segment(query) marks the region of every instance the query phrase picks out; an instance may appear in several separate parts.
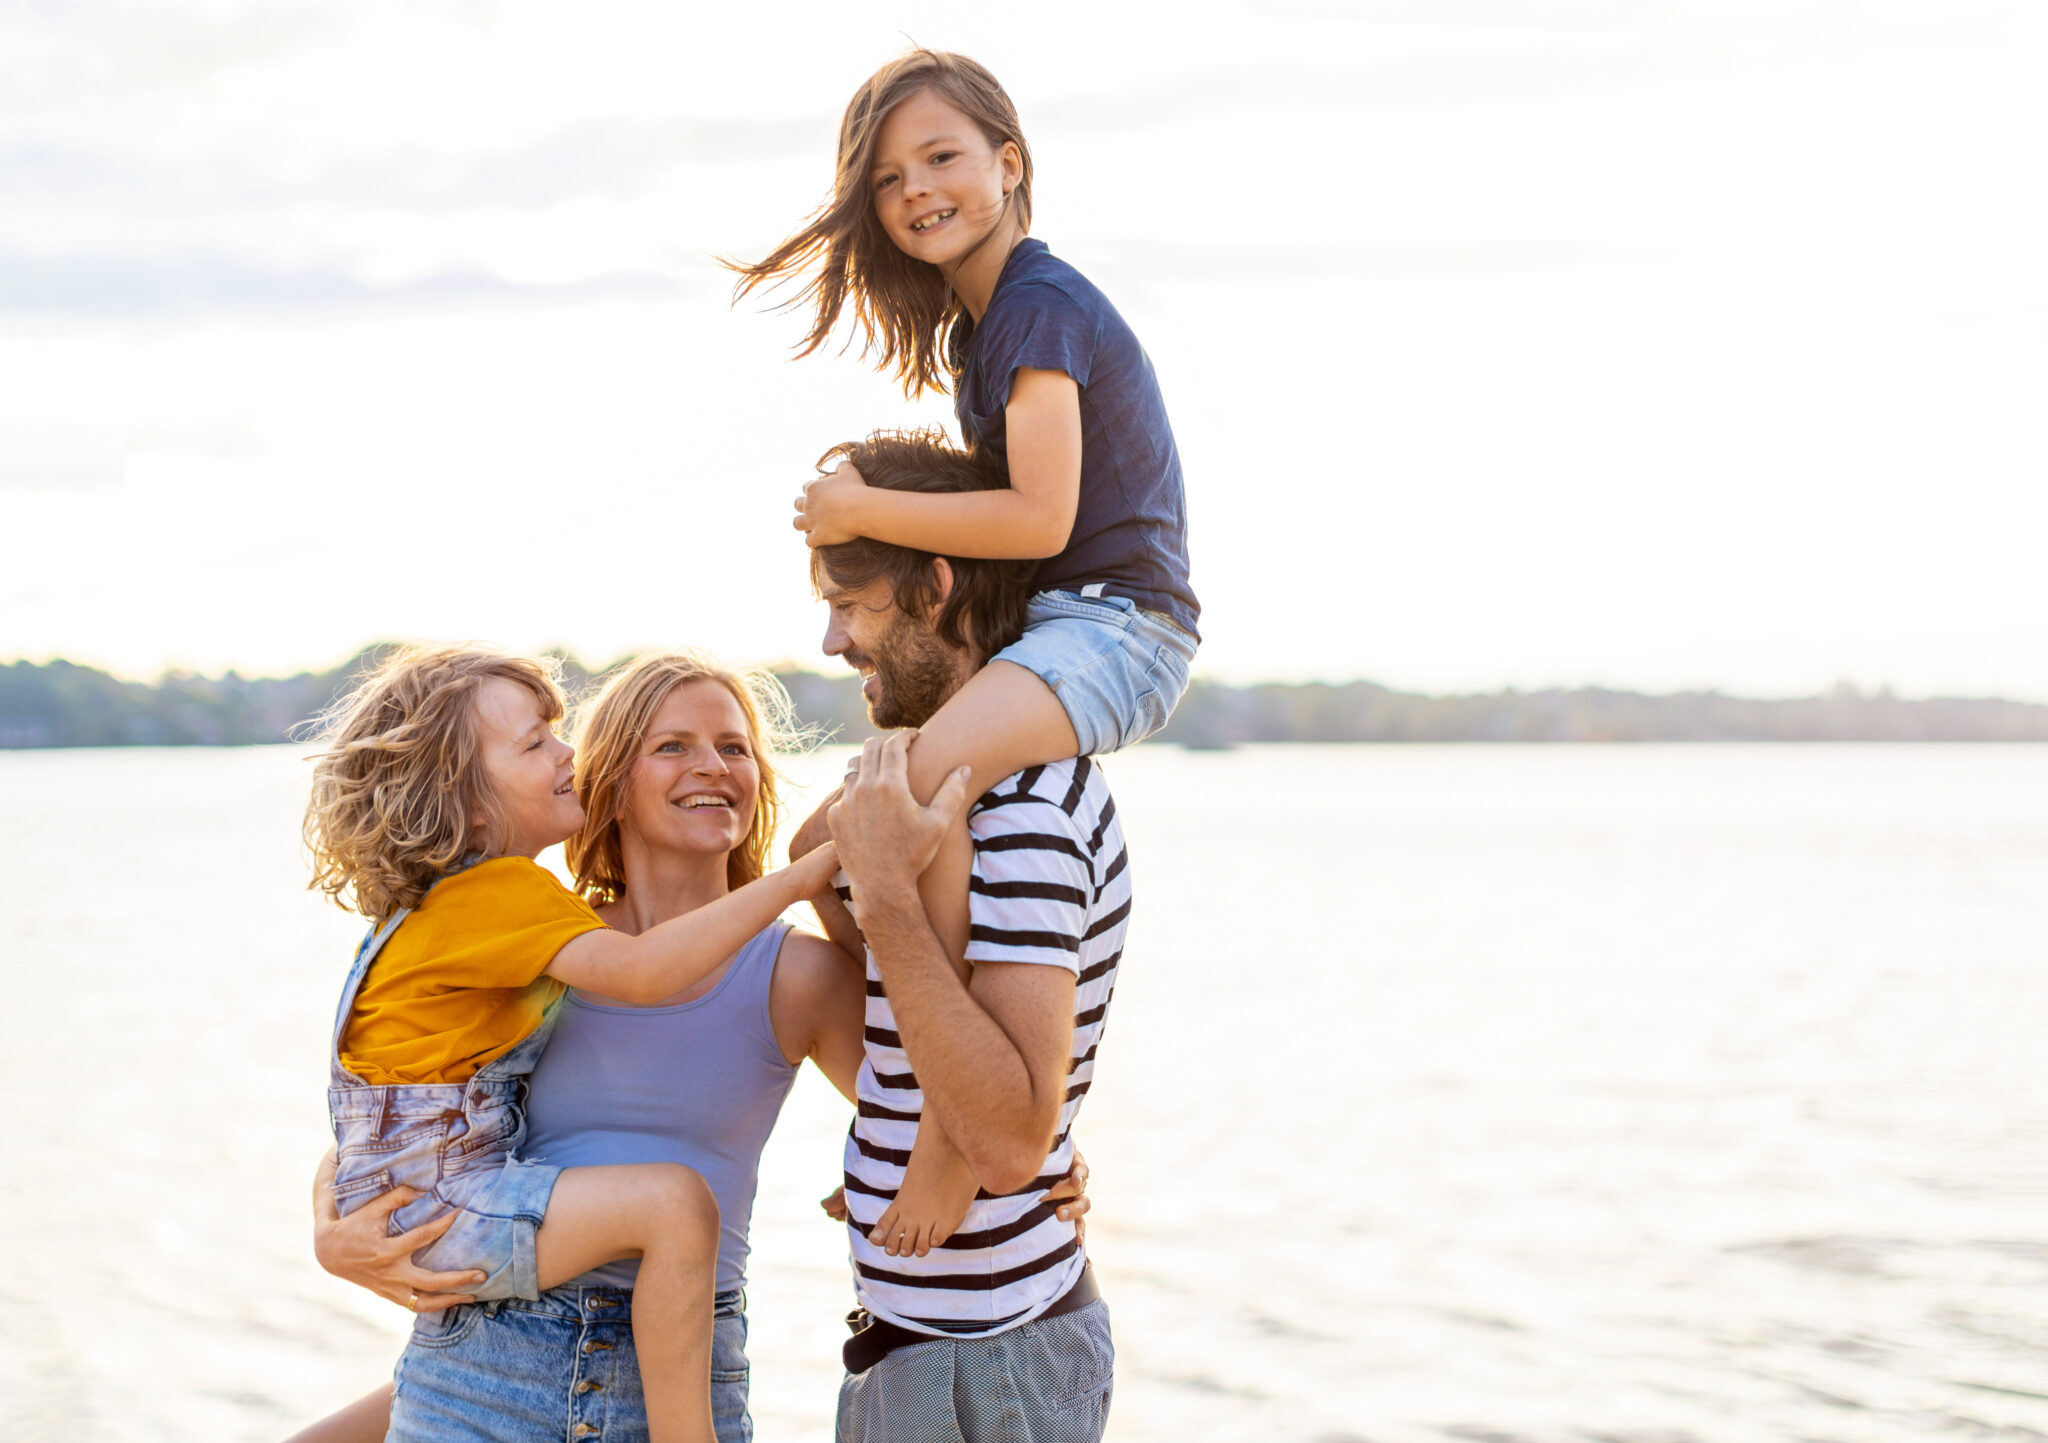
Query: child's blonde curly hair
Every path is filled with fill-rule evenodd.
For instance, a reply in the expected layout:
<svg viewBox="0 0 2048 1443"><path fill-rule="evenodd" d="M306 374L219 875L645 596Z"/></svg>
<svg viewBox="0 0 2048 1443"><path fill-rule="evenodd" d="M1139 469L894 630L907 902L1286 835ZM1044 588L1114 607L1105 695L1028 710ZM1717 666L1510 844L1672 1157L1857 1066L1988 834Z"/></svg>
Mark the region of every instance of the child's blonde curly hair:
<svg viewBox="0 0 2048 1443"><path fill-rule="evenodd" d="M337 904L380 919L416 905L435 881L502 831L501 807L482 766L474 699L482 682L496 676L529 689L551 723L566 713L556 663L479 647L406 647L389 654L314 723L311 732L327 748L314 757L314 776L302 831L315 868L309 887L328 894Z"/></svg>

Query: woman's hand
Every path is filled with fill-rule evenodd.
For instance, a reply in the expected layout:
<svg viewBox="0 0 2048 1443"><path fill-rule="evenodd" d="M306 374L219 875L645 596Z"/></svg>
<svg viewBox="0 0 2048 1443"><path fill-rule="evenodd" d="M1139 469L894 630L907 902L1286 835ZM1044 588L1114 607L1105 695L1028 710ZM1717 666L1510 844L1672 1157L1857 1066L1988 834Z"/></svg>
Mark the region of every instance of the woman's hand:
<svg viewBox="0 0 2048 1443"><path fill-rule="evenodd" d="M820 893L829 893L833 877L840 867L835 843L829 840L820 845L793 857L787 869L791 881L798 889L799 900L805 900Z"/></svg>
<svg viewBox="0 0 2048 1443"><path fill-rule="evenodd" d="M868 486L850 461L843 460L836 469L807 483L795 503L794 528L804 533L807 544L813 548L840 544L858 538L857 511Z"/></svg>
<svg viewBox="0 0 2048 1443"><path fill-rule="evenodd" d="M342 1218L331 1193L336 1157L331 1148L315 1176L315 1255L324 1270L420 1314L475 1301L472 1296L455 1290L481 1284L488 1275L475 1271L433 1272L412 1262L412 1254L439 1238L456 1220L455 1209L395 1237L387 1235L390 1214L420 1195L416 1189L400 1186L378 1196Z"/></svg>
<svg viewBox="0 0 2048 1443"><path fill-rule="evenodd" d="M1046 1192L1046 1200L1067 1200L1055 1211L1058 1219L1075 1221L1077 1239L1085 1237L1086 1224L1085 1217L1092 1204L1086 1193L1089 1177L1089 1168L1077 1146L1069 1173Z"/></svg>
<svg viewBox="0 0 2048 1443"><path fill-rule="evenodd" d="M847 1222L849 1215L845 1200L845 1191L843 1186L835 1189L820 1201L820 1206L827 1216L836 1222L843 1224Z"/></svg>

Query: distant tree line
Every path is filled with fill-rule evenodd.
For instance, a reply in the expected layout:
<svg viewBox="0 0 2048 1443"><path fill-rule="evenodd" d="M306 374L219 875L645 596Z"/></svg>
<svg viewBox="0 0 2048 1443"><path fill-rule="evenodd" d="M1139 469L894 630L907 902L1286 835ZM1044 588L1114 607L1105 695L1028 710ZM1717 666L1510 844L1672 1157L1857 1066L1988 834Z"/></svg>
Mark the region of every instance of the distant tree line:
<svg viewBox="0 0 2048 1443"><path fill-rule="evenodd" d="M2048 706L1992 699L1905 699L1841 685L1808 699L1759 700L1706 692L1651 695L1598 688L1437 696L1400 692L1369 682L1229 686L1197 681L1158 740L1203 749L1264 742L1346 743L1487 742L1865 741L2048 742ZM0 665L0 748L275 744L326 708L379 649L371 648L337 669L282 678L203 677L173 672L153 684L122 681L99 670L62 661ZM780 671L802 721L836 741L857 741L871 734L856 677ZM560 658L572 696L588 689L595 674L569 656Z"/></svg>

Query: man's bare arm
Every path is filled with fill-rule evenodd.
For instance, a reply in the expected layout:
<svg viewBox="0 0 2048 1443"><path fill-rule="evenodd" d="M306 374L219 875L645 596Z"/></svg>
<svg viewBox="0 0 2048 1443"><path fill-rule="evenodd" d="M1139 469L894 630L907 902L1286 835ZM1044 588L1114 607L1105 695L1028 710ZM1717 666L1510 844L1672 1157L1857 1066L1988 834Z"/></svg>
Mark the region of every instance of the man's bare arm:
<svg viewBox="0 0 2048 1443"><path fill-rule="evenodd" d="M860 903L866 940L881 971L905 1050L911 1057L932 1114L990 1192L1011 1192L1032 1179L1045 1159L1065 1094L1075 976L1058 967L1010 963L981 963L964 986L927 919L916 888L918 877L966 800L966 767L947 780L928 806L920 807L907 785L908 733L869 741L828 822Z"/></svg>
<svg viewBox="0 0 2048 1443"><path fill-rule="evenodd" d="M1059 967L1017 963L980 962L964 988L923 912L912 874L902 892L876 897L860 892L868 940L883 978L905 1052L910 1055L928 1107L983 1186L995 1194L1015 1191L1034 1179L1051 1148L1065 1094L1073 1024L1075 976Z"/></svg>

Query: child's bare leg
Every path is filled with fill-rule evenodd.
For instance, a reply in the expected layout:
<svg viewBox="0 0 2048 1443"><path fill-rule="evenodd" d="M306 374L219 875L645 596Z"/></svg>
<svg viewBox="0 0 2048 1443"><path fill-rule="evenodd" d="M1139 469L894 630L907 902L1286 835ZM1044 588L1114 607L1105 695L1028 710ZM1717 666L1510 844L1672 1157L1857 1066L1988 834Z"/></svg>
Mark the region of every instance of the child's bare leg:
<svg viewBox="0 0 2048 1443"><path fill-rule="evenodd" d="M652 1443L714 1443L709 1384L713 1299L719 1228L718 1206L708 1187L696 1172L673 1163L570 1168L559 1176L536 1241L539 1284L543 1290L561 1285L603 1263L637 1255L640 1259L632 1320Z"/></svg>
<svg viewBox="0 0 2048 1443"><path fill-rule="evenodd" d="M994 783L1019 770L1077 756L1079 740L1057 696L1039 676L1013 663L995 660L978 673L923 726L909 753L909 786L920 802L927 804L948 775L963 763L973 768L967 795L974 799ZM963 814L920 880L920 896L934 932L965 979L964 957L969 937L968 890L973 855Z"/></svg>

